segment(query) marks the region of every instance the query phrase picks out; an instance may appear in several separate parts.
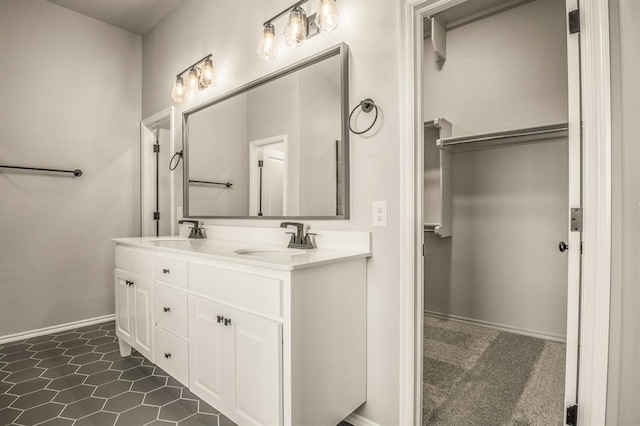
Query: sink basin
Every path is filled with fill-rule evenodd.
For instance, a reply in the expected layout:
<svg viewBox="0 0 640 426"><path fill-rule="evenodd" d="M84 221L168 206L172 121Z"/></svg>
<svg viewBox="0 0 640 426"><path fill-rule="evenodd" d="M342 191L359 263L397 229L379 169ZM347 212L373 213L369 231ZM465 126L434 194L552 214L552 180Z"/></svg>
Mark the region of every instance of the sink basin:
<svg viewBox="0 0 640 426"><path fill-rule="evenodd" d="M295 249L279 248L270 249L268 248L260 248L258 249L243 249L235 250L234 253L243 255L252 256L275 256L280 255L295 256L305 254L306 250Z"/></svg>

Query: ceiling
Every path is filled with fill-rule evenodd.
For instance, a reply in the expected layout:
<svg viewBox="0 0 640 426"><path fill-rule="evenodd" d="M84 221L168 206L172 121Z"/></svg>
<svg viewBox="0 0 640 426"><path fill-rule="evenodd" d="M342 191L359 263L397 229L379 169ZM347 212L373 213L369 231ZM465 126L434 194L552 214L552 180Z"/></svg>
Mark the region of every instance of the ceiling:
<svg viewBox="0 0 640 426"><path fill-rule="evenodd" d="M48 1L87 16L118 27L136 34L143 35L151 29L179 4L183 0L46 0Z"/></svg>

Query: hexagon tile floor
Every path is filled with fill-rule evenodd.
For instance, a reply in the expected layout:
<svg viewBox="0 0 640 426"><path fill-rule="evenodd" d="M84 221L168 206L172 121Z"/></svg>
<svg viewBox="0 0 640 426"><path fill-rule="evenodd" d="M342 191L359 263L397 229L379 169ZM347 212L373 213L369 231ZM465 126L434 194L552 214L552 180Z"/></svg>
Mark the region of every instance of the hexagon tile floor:
<svg viewBox="0 0 640 426"><path fill-rule="evenodd" d="M14 425L135 426L139 425L220 426L231 426L235 424L196 396L169 375L136 352L126 359L120 356L113 322L109 322L33 338L0 346L0 425Z"/></svg>

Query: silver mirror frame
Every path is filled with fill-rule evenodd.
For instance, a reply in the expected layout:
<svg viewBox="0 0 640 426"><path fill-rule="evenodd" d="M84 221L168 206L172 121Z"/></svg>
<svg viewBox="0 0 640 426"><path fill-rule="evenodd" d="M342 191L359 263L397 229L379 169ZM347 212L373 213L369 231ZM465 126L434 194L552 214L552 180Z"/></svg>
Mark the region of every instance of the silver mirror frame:
<svg viewBox="0 0 640 426"><path fill-rule="evenodd" d="M295 219L318 220L342 220L349 219L350 211L349 131L348 126L349 100L349 83L348 60L349 49L347 44L341 43L303 60L294 63L282 69L266 75L240 87L211 100L183 112L182 117L182 130L184 155L183 172L183 210L185 218L212 219ZM190 216L189 211L189 146L188 123L190 115L252 89L329 58L337 55L341 56L341 64L340 75L342 97L341 102L341 127L342 145L343 180L342 185L338 185L337 191L338 205L342 205L342 214L333 216ZM338 202L342 198L342 203Z"/></svg>

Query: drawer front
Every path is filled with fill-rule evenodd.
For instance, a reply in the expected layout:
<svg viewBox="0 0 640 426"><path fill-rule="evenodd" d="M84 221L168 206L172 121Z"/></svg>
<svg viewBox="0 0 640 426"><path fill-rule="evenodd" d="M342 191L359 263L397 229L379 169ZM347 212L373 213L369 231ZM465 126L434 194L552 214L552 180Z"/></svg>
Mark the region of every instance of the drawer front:
<svg viewBox="0 0 640 426"><path fill-rule="evenodd" d="M223 302L245 307L252 310L275 316L281 316L281 280L229 270L189 262L189 286L190 290L199 294L213 298Z"/></svg>
<svg viewBox="0 0 640 426"><path fill-rule="evenodd" d="M157 256L153 256L153 276L156 280L180 287L187 288L187 270L186 261L170 257L155 255Z"/></svg>
<svg viewBox="0 0 640 426"><path fill-rule="evenodd" d="M188 387L188 359L188 346L187 342L155 326L154 340L155 350L155 363L164 370L184 385Z"/></svg>
<svg viewBox="0 0 640 426"><path fill-rule="evenodd" d="M188 322L187 299L187 293L183 291L160 284L156 283L154 290L154 317L157 324L170 331L184 338L187 338Z"/></svg>
<svg viewBox="0 0 640 426"><path fill-rule="evenodd" d="M115 251L115 259L116 267L137 273L148 277L152 277L153 267L153 256L149 253L136 249L117 245Z"/></svg>

